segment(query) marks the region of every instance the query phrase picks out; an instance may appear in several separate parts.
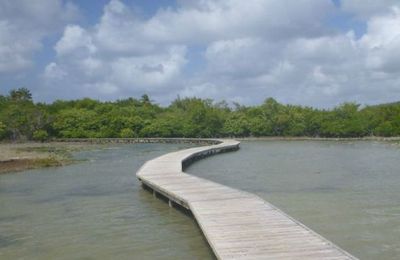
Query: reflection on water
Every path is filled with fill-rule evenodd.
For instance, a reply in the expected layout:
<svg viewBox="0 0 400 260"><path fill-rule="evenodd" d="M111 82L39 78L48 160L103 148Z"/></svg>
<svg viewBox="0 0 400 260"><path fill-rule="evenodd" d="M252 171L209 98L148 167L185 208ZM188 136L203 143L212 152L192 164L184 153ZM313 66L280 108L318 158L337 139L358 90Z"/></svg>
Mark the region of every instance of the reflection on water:
<svg viewBox="0 0 400 260"><path fill-rule="evenodd" d="M194 220L181 212L170 208L162 201L153 198L149 192L142 190L135 176L136 170L147 160L171 151L184 148L184 145L140 144L136 145L123 145L109 149L77 153L77 158L87 158L87 162L64 167L34 170L23 173L0 175L0 259L213 259L213 255Z"/></svg>
<svg viewBox="0 0 400 260"><path fill-rule="evenodd" d="M219 155L199 161L186 170L187 172L234 187L252 192L274 204L289 214L361 259L400 259L400 149L389 144L374 142L347 142L277 141L242 142L241 148L238 152Z"/></svg>

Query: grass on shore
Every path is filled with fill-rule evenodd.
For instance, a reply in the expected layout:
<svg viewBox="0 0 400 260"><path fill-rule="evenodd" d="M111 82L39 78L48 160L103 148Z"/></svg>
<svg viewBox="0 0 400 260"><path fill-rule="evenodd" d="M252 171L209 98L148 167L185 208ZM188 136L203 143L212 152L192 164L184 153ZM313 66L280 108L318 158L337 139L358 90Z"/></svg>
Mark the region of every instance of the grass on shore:
<svg viewBox="0 0 400 260"><path fill-rule="evenodd" d="M73 158L72 153L73 152L91 149L95 149L99 147L98 145L83 143L59 143L55 142L47 143L34 143L30 142L28 143L0 143L0 174L4 173L20 171L30 169L61 166L73 163L79 161Z"/></svg>

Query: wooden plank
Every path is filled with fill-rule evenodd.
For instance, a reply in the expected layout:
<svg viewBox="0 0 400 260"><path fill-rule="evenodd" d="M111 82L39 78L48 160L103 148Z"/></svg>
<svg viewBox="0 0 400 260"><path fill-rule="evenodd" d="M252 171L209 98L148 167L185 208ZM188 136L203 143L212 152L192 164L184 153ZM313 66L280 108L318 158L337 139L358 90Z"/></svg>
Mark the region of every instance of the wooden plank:
<svg viewBox="0 0 400 260"><path fill-rule="evenodd" d="M191 210L206 238L218 259L356 259L356 258L267 202L255 195L187 174L182 171L182 166L185 160L191 160L198 156L204 156L239 148L240 143L234 140L220 140L219 144L182 150L164 155L145 163L137 173L137 177L146 185L171 200Z"/></svg>

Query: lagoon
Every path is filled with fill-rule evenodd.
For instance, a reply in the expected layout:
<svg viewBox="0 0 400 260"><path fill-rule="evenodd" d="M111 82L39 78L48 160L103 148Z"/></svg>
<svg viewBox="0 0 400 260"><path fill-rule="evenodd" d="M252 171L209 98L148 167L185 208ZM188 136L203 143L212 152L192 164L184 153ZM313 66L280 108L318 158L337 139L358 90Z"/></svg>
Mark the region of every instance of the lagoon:
<svg viewBox="0 0 400 260"><path fill-rule="evenodd" d="M332 141L247 141L241 143L241 149L237 152L218 155L197 162L188 168L186 172L230 186L254 193L265 199L355 256L361 259L400 259L400 148L397 144L367 141L344 142Z"/></svg>
<svg viewBox="0 0 400 260"><path fill-rule="evenodd" d="M135 177L135 172L145 161L165 153L188 147L188 145L168 144L136 144L113 146L109 148L75 153L75 158L87 160L81 163L58 168L50 168L0 175L0 259L160 259L214 259L213 255L195 222L191 217L176 209L170 209L164 201L153 198L152 194L142 189ZM193 164L185 171L230 186L252 192L275 205L360 259L398 259L400 255L400 164L400 146L381 142L295 141L243 141L239 151L213 156Z"/></svg>
<svg viewBox="0 0 400 260"><path fill-rule="evenodd" d="M123 145L92 151L80 152L75 154L76 159L86 159L87 161L77 164L58 168L48 168L0 175L0 259L205 259L212 259L213 255L196 224L191 217L169 207L164 201L153 198L152 194L142 189L135 177L135 172L145 161L165 153L188 147L187 145L163 144L136 144L132 145Z"/></svg>

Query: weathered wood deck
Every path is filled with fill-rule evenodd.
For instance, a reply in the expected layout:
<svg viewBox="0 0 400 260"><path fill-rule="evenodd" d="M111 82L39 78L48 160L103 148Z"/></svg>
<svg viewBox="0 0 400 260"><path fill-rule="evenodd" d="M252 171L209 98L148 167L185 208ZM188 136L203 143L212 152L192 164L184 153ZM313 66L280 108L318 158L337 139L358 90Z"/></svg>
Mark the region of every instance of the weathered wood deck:
<svg viewBox="0 0 400 260"><path fill-rule="evenodd" d="M273 206L256 195L235 189L204 179L183 173L183 166L188 164L194 160L216 153L238 149L240 143L234 140L224 140L219 144L188 149L167 154L146 162L137 173L138 179L146 186L153 190L154 194L161 194L169 199L169 205L178 204L192 212L210 245L218 259L355 259L354 257Z"/></svg>

